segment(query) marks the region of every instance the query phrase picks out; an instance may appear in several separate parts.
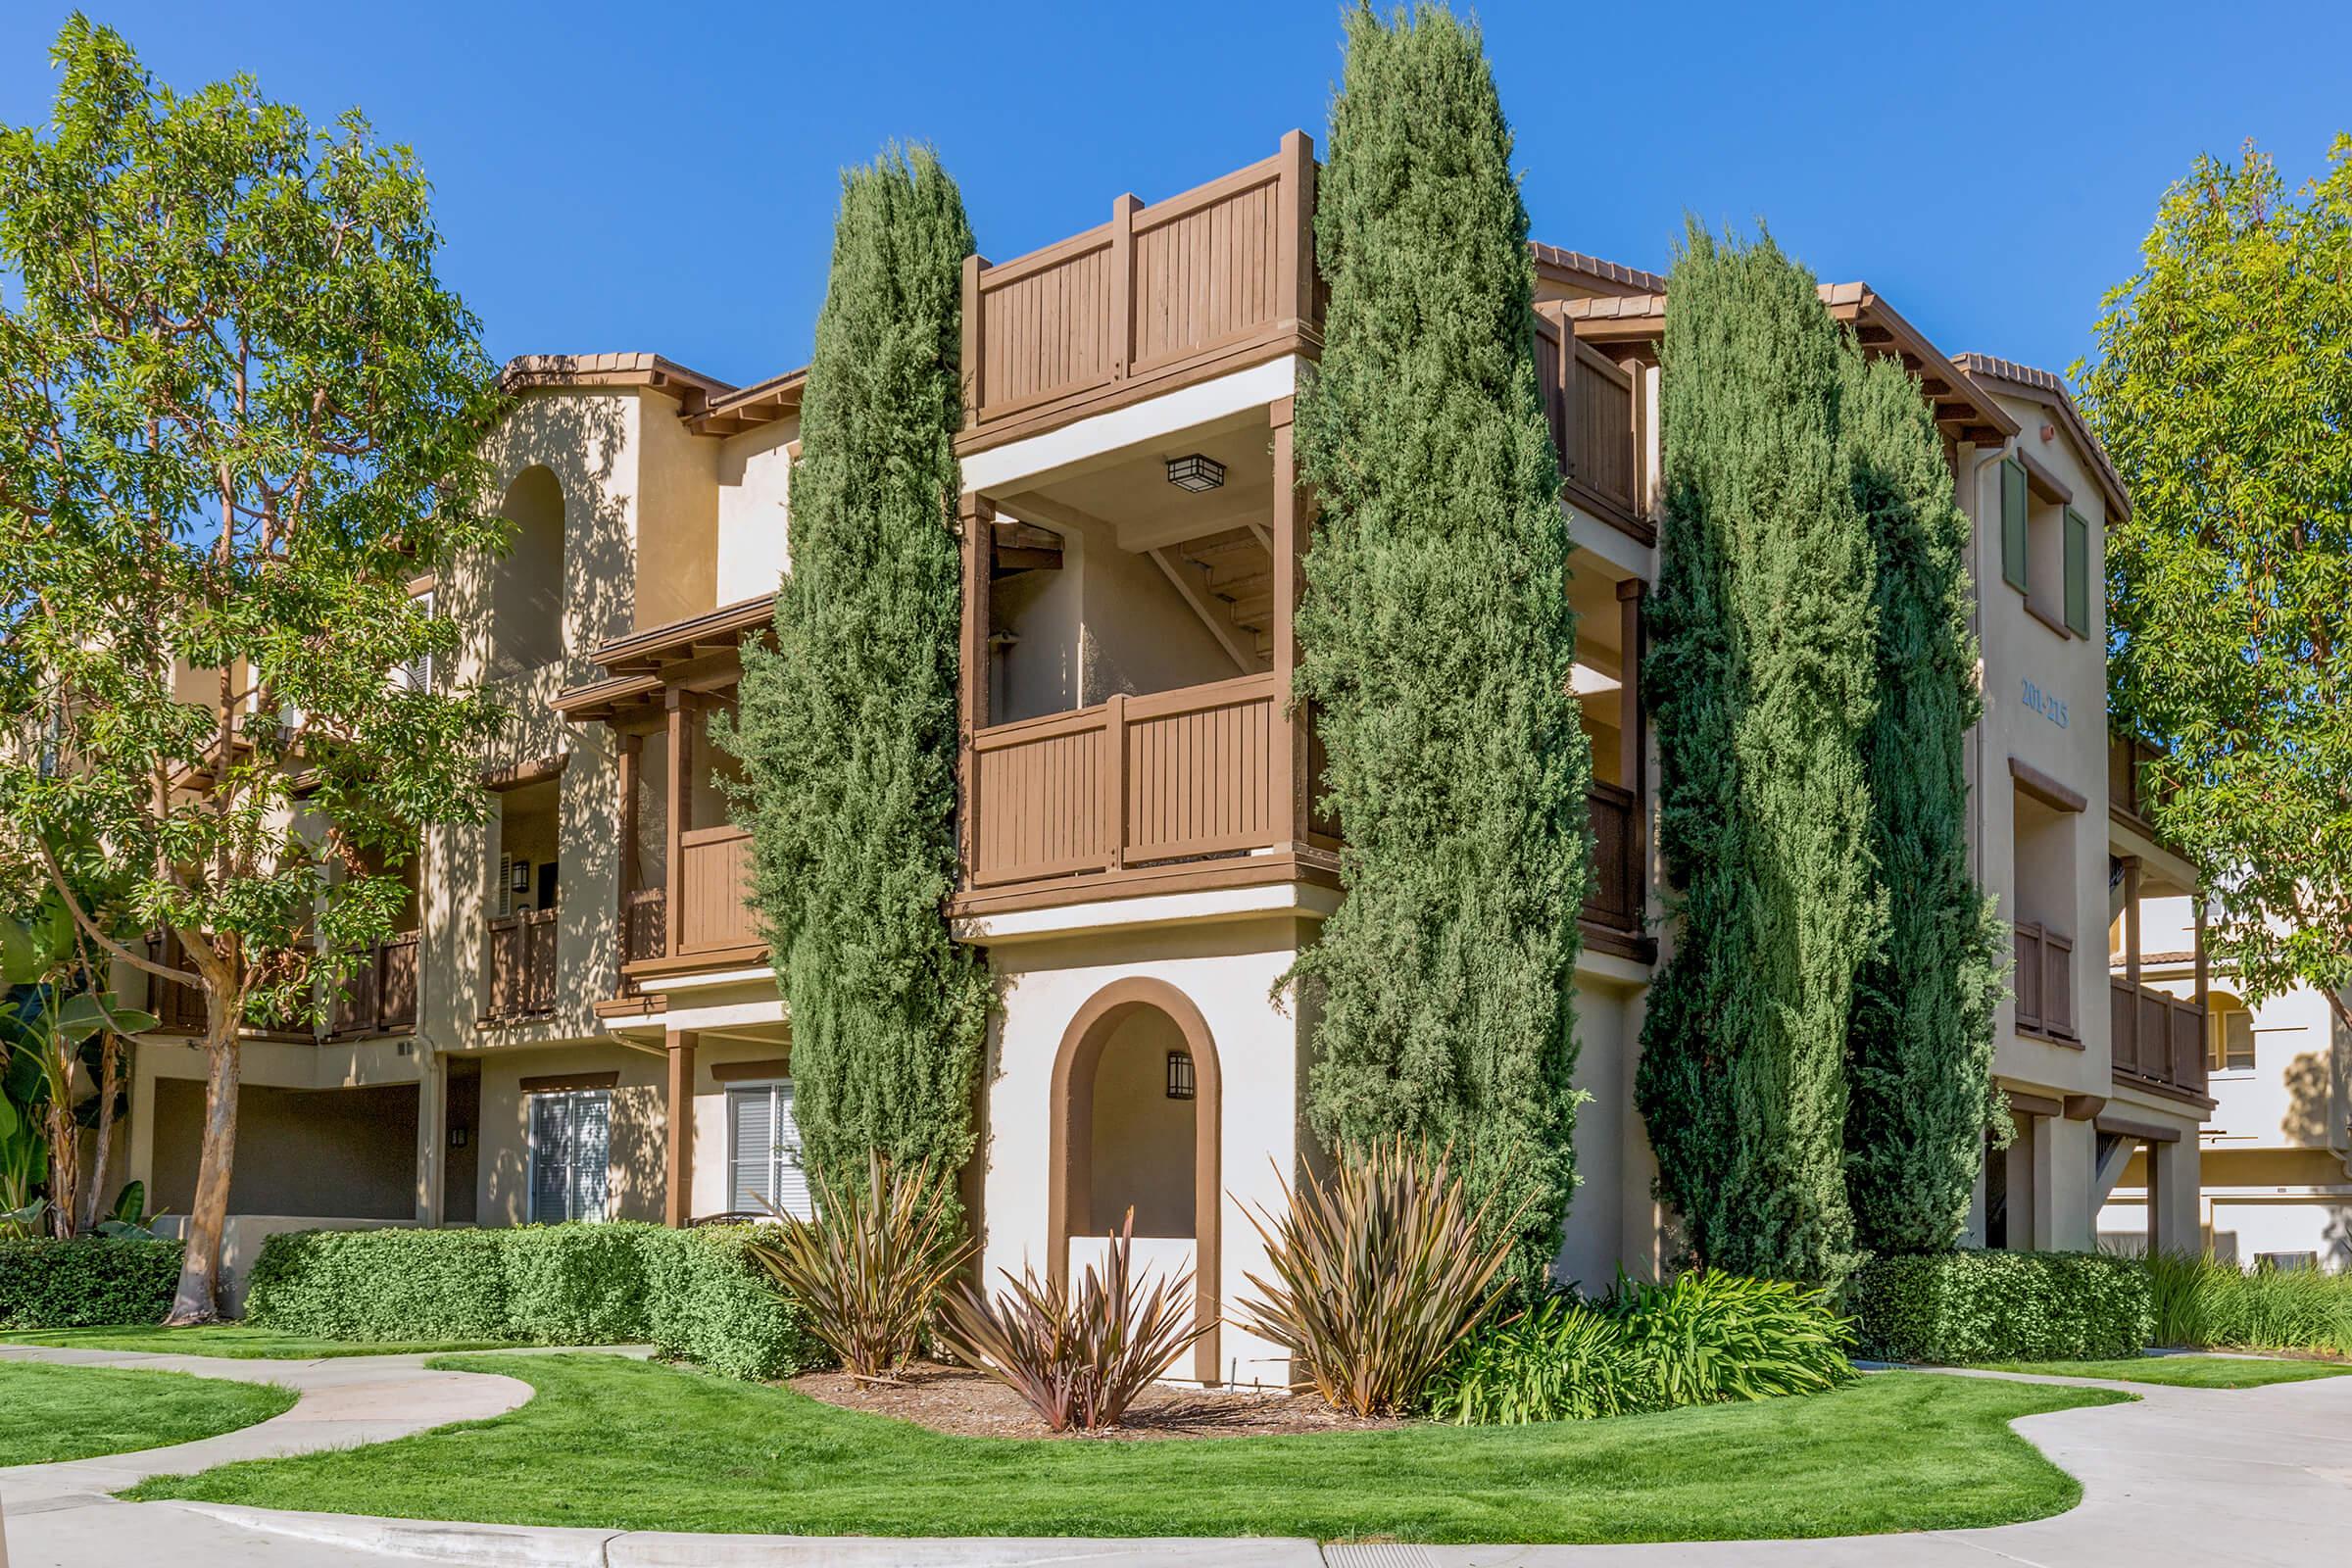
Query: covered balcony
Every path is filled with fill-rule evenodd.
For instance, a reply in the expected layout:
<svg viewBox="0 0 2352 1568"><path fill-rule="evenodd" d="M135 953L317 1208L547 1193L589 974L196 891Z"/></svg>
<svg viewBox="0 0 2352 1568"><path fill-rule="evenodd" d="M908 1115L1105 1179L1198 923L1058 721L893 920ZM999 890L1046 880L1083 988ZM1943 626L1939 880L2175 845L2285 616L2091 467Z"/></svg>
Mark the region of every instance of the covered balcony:
<svg viewBox="0 0 2352 1568"><path fill-rule="evenodd" d="M605 645L596 657L609 678L564 694L559 703L567 719L605 721L615 734L619 786L612 828L618 843L620 871L615 915L623 992L660 976L745 967L765 963L765 947L748 901L752 870L750 832L730 819L726 791L740 764L711 740L713 718L734 711L743 638L765 634L773 601L763 596Z"/></svg>
<svg viewBox="0 0 2352 1568"><path fill-rule="evenodd" d="M2181 857L2153 840L2153 831L2136 809L2139 764L2154 754L2138 742L2120 742L2110 778L2110 867L2109 1000L2113 1080L2208 1107L2210 991L2202 905L2192 869Z"/></svg>

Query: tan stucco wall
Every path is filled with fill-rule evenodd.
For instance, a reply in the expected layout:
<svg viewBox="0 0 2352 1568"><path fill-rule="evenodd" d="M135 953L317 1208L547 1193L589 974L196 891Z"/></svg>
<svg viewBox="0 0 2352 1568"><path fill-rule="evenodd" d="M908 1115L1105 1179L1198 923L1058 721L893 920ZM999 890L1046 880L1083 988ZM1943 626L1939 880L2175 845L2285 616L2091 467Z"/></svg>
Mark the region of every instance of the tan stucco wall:
<svg viewBox="0 0 2352 1568"><path fill-rule="evenodd" d="M239 1094L237 1146L228 1206L233 1213L405 1220L413 1216L417 1097L414 1084L306 1091L246 1084ZM151 1086L154 1126L148 1192L149 1210L187 1213L193 1204L206 1093L202 1081L162 1077Z"/></svg>
<svg viewBox="0 0 2352 1568"><path fill-rule="evenodd" d="M717 457L716 602L726 605L775 590L789 564L790 446L798 440L800 425L797 417L771 423L724 440Z"/></svg>
<svg viewBox="0 0 2352 1568"><path fill-rule="evenodd" d="M491 1226L524 1224L529 1219L528 1099L520 1085L523 1078L614 1071L620 1074L612 1094L610 1217L656 1221L662 1218L664 1188L664 1062L654 1055L614 1044L585 1043L542 1049L490 1051L481 1057L481 1119L476 1134L476 1224Z"/></svg>

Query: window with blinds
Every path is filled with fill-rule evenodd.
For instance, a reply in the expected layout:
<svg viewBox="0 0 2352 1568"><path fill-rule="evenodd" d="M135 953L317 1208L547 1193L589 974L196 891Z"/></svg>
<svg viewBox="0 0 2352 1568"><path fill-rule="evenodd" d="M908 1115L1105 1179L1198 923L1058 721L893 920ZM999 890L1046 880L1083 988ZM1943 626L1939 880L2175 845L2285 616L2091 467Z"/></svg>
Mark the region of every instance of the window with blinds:
<svg viewBox="0 0 2352 1568"><path fill-rule="evenodd" d="M609 1217L611 1097L609 1089L531 1094L528 1130L530 1168L530 1221L536 1224L579 1220L600 1221Z"/></svg>
<svg viewBox="0 0 2352 1568"><path fill-rule="evenodd" d="M787 1079L774 1083L731 1086L726 1094L730 1135L730 1210L764 1215L780 1210L797 1218L810 1218L813 1212L804 1164L802 1145L793 1113L793 1084Z"/></svg>

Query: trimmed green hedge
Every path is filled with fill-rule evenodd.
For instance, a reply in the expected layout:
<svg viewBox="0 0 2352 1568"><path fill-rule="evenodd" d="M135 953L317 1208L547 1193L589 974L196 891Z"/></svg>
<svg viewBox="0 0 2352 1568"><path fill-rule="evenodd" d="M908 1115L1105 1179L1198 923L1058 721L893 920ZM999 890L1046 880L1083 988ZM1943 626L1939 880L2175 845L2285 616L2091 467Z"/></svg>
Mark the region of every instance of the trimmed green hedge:
<svg viewBox="0 0 2352 1568"><path fill-rule="evenodd" d="M55 1329L158 1323L169 1313L184 1251L181 1242L88 1237L70 1241L42 1238L0 1240L0 1329Z"/></svg>
<svg viewBox="0 0 2352 1568"><path fill-rule="evenodd" d="M595 1345L650 1341L664 1354L692 1359L730 1376L764 1379L790 1376L821 1355L798 1306L776 1291L748 1255L749 1226L679 1231L636 1221L485 1230L386 1229L286 1233L269 1238L252 1273L246 1321L280 1331L352 1341L490 1340L534 1345Z"/></svg>
<svg viewBox="0 0 2352 1568"><path fill-rule="evenodd" d="M2147 1273L2136 1260L2090 1252L2027 1252L1965 1250L1952 1253L1881 1258L1865 1266L1848 1288L1862 1355L1895 1361L1965 1363L1994 1360L2093 1359L2136 1354L2149 1345L2155 1322Z"/></svg>

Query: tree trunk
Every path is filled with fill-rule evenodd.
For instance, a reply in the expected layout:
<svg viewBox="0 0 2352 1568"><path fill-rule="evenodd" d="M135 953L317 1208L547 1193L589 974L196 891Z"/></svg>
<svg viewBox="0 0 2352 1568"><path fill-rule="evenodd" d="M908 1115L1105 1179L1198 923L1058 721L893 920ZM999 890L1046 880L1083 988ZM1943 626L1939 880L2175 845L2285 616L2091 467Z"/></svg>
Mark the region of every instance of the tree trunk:
<svg viewBox="0 0 2352 1568"><path fill-rule="evenodd" d="M109 1030L101 1038L101 1064L98 1116L96 1125L92 1172L82 1200L80 1228L85 1232L95 1230L111 1165L111 1146L114 1129L114 1107L120 1085L120 1062L124 1042Z"/></svg>
<svg viewBox="0 0 2352 1568"><path fill-rule="evenodd" d="M235 1005L208 986L208 1068L206 1112L196 1189L189 1218L183 1265L167 1327L213 1321L218 1317L218 1284L234 1152L239 1072L239 1046Z"/></svg>
<svg viewBox="0 0 2352 1568"><path fill-rule="evenodd" d="M59 1240L70 1240L75 1235L78 1210L79 1130L70 1102L53 1097L46 1110L50 1155L50 1218L52 1234Z"/></svg>

